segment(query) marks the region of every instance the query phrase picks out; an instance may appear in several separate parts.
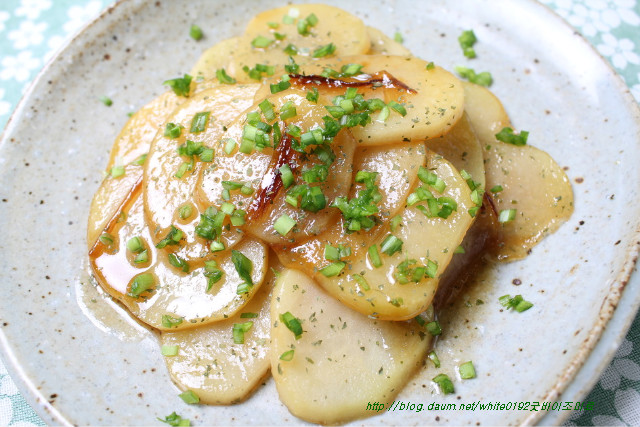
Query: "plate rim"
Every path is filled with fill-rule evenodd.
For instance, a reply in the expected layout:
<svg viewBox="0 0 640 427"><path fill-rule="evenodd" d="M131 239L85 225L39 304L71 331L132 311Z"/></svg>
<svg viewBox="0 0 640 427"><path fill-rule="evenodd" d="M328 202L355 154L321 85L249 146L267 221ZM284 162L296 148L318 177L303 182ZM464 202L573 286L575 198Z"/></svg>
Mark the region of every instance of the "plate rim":
<svg viewBox="0 0 640 427"><path fill-rule="evenodd" d="M613 358L621 342L626 336L631 325L640 310L640 295L636 295L635 299L623 297L640 284L640 275L635 271L640 250L640 223L636 223L636 228L632 234L635 238L626 248L623 267L611 282L607 296L603 299L597 321L575 357L567 364L568 370L545 395L545 399L556 400L563 395L579 375L585 374L584 366L595 358L598 369L589 372L581 389L576 392L574 396L584 398L591 390ZM0 136L0 151L6 145L19 118L25 112L25 107L34 92L60 57L83 38L90 29L127 3L133 3L137 0L118 0L106 5L98 15L66 39L49 58L46 63L30 83L11 114ZM74 425L39 392L13 352L13 348L0 327L0 353L9 374L24 398L41 418L65 425ZM604 56L580 33L548 5L536 0L519 0L522 4L537 7L573 33L606 67L615 84L615 89L625 100L625 110L640 129L640 106L631 93L630 89L621 76ZM523 424L529 425L548 420L555 424L563 423L569 416L568 412L555 417L536 412L523 419ZM622 317L622 325L614 331L606 331L614 320ZM622 312L619 308L624 305L621 301L630 301L628 311ZM143 4L153 0L141 0L136 3ZM305 0L293 0L297 3Z"/></svg>

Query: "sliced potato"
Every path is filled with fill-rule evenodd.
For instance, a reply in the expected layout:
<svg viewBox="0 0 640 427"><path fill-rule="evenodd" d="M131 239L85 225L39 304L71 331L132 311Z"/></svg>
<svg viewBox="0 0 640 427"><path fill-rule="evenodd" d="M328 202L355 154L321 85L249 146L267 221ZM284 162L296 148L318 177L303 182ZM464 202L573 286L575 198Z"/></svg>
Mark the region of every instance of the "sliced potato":
<svg viewBox="0 0 640 427"><path fill-rule="evenodd" d="M97 279L104 289L129 309L134 316L149 325L161 330L192 327L221 320L233 315L247 303L259 288L266 274L267 262L267 250L264 244L254 239L245 238L234 249L250 260L250 276L253 283L244 294L238 295L238 286L246 282L239 274L229 251L218 252L196 261L186 261L186 272L170 263L168 249L173 250L177 245L169 245L164 249L156 249L145 220L142 200L139 187L137 191L130 192L135 196L123 208L125 222L111 221L107 233L113 237L113 243L109 244L99 241L90 252L90 263ZM127 248L127 242L134 237L141 239L142 247L148 252L148 262L139 263L134 262L136 254ZM219 281L210 286L203 265L206 260L215 261L223 274ZM148 282L148 289L135 295L135 284L141 274Z"/></svg>
<svg viewBox="0 0 640 427"><path fill-rule="evenodd" d="M386 120L379 120L379 113L372 113L372 122L363 127L359 126L351 128L353 134L360 146L371 145L383 145L410 141L421 142L444 135L453 127L462 116L464 111L464 94L461 82L449 72L437 66L427 69L428 62L415 57L383 55L357 55L310 62L300 65L301 72L308 75L321 75L325 68L340 71L345 64L359 64L363 66L361 75L351 78L342 79L356 85L359 91L366 99L379 98L386 103L393 101L403 105L406 111L404 116L392 109ZM308 90L316 86L321 93L331 98L344 94L348 84L343 84L333 87L309 77L307 78L291 78L292 87ZM264 96L269 87L265 84L255 96Z"/></svg>
<svg viewBox="0 0 640 427"><path fill-rule="evenodd" d="M570 217L573 211L573 194L570 182L562 168L545 152L529 145L517 146L499 141L494 136L504 127L511 127L510 121L500 101L488 90L480 86L465 83L465 96L469 118L480 139L484 153L487 190L499 185L504 189L492 196L497 215L503 210L516 209L515 219L502 224L499 230L498 239L494 252L497 259L509 261L524 258L535 245L545 236L553 232Z"/></svg>
<svg viewBox="0 0 640 427"><path fill-rule="evenodd" d="M422 364L430 343L429 335L425 334L417 322L392 322L373 319L349 309L318 288L311 278L300 271L287 269L281 274L276 283L271 304L272 329L271 369L281 401L288 407L292 414L306 421L325 424L336 424L373 414L367 410L367 402L391 402L411 376ZM279 317L287 312L300 320L303 332L298 338Z"/></svg>
<svg viewBox="0 0 640 427"><path fill-rule="evenodd" d="M431 139L428 143L429 149L441 155L450 162L459 171L466 170L483 191L485 187L485 172L483 152L480 142L476 135L466 114L465 114L449 133L440 138Z"/></svg>
<svg viewBox="0 0 640 427"><path fill-rule="evenodd" d="M230 318L204 326L187 330L162 332L160 342L164 348L176 348L178 354L164 357L170 375L181 390L192 390L200 399L201 404L234 404L246 398L255 388L268 372L270 367L270 309L271 293L276 277L274 272L283 269L275 256L269 256L269 268L265 280L258 291L242 310ZM244 343L234 343L233 330L235 324L241 324L252 322L250 329L243 334Z"/></svg>
<svg viewBox="0 0 640 427"><path fill-rule="evenodd" d="M229 155L223 154L224 141L215 146L217 155L212 166L204 170L197 186L198 196L208 205L219 206L222 201L222 181L240 182L251 186L253 192L249 197L238 191L231 192L229 202L248 211L245 231L269 243L283 243L302 240L319 233L335 221L338 212L334 209L323 209L316 212L306 211L285 202L287 189L282 185L280 167L286 165L291 168L296 184L304 184L302 177L304 171L322 163L319 157L313 151L318 145L309 146L303 154L292 147L291 138L284 137L276 149L269 148L243 153L239 149ZM323 147L333 151L335 159L329 167L326 181L308 184L313 187L319 187L326 198L326 206L330 205L335 197L347 195L350 187L353 153L355 149L355 141L348 130L343 130L337 135L332 143ZM284 130L290 125L298 126L305 131L323 126L326 110L321 106L306 100L306 92L290 89L266 98L273 106L274 112L279 112L285 103L293 103L297 115L278 124ZM229 128L227 135L233 137L238 143L243 137L243 130L247 123L246 114L241 114ZM297 225L283 236L273 227L282 215L288 215ZM257 104L248 111L260 111Z"/></svg>
<svg viewBox="0 0 640 427"><path fill-rule="evenodd" d="M208 207L193 200L200 171L213 163L199 161L196 156L187 157L179 155L177 149L188 140L202 143L205 148L217 146L225 131L226 126L241 112L251 105L257 85L219 85L192 96L189 101L176 110L166 121L183 127L180 137L174 139L159 133L153 142L151 149L145 164L145 178L144 199L146 216L155 243L166 237L172 226L178 226L185 234L186 248L188 252L181 255L191 258L207 252L207 242L193 233L194 228L200 221L199 215ZM210 113L204 132L191 132L192 121L198 113ZM224 243L228 249L240 240L241 236L237 233L226 233ZM181 165L189 162L192 157L194 162L192 171L186 171L180 179L176 177ZM188 204L192 207L192 214L184 220L180 219L179 211L181 207Z"/></svg>
<svg viewBox="0 0 640 427"><path fill-rule="evenodd" d="M368 54L373 55L382 54L387 55L410 56L412 55L409 49L387 36L381 31L371 26L367 26L367 30L371 43L370 49Z"/></svg>
<svg viewBox="0 0 640 427"><path fill-rule="evenodd" d="M242 37L233 37L219 42L205 51L200 57L194 66L191 71L191 75L202 79L207 80L216 78L216 70L223 69L228 70L231 59L235 54L239 47Z"/></svg>
<svg viewBox="0 0 640 427"><path fill-rule="evenodd" d="M399 210L402 219L395 232L391 233L389 221L367 233L344 234L342 222L331 228L327 233L300 246L283 248L281 259L286 267L299 268L311 276L329 293L347 305L364 314L388 320L404 320L414 317L429 305L437 288L439 276L445 271L454 251L461 242L473 220L468 211L475 206L470 197L470 189L465 181L451 164L434 153L428 153L426 167L437 174L447 185L442 195L434 191L435 196L446 196L456 201L457 209L446 219L438 217L427 218L418 208L421 204ZM342 259L346 265L339 275L327 277L321 271L333 262L324 259L323 249L327 244L336 247L341 244L351 247L351 255ZM432 278L421 276L416 283L410 279L408 283L402 285L395 275L401 273L400 264L407 260L416 260L407 267L411 269L425 267L431 262L437 264L437 274ZM382 266L375 268L367 251L374 243L380 251L382 241L391 234L403 241L402 250L390 256L380 252Z"/></svg>

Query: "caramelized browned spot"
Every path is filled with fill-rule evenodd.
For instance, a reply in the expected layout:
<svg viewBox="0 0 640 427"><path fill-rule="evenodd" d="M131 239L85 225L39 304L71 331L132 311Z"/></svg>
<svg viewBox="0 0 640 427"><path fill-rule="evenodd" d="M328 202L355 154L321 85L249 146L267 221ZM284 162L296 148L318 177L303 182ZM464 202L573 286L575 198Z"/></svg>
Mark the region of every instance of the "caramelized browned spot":
<svg viewBox="0 0 640 427"><path fill-rule="evenodd" d="M270 165L261 182L260 188L247 210L247 215L248 221L253 221L260 217L264 212L267 205L273 202L283 185L281 174L279 170L285 164L289 166L293 172L297 171L300 166L298 162L299 153L292 148L291 142L292 138L288 133L284 133L279 144L276 148ZM284 123L281 124L284 129Z"/></svg>
<svg viewBox="0 0 640 427"><path fill-rule="evenodd" d="M365 86L378 87L389 89L404 90L409 93L414 94L418 92L399 80L385 70L371 74L362 74L358 76L340 79L333 78L316 75L307 75L293 74L289 75L292 86L301 89L307 89L311 87L338 88L347 87L361 87Z"/></svg>

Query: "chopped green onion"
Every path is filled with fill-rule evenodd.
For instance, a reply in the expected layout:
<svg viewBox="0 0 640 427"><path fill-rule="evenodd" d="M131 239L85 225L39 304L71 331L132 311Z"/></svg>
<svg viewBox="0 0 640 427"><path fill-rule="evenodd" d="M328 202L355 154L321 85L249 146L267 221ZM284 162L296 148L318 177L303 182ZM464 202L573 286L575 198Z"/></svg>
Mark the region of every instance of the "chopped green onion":
<svg viewBox="0 0 640 427"><path fill-rule="evenodd" d="M303 332L303 330L301 325L300 320L287 311L286 313L280 314L279 318L282 323L295 335L296 339L299 339Z"/></svg>
<svg viewBox="0 0 640 427"><path fill-rule="evenodd" d="M397 31L394 34L394 41L398 43L403 43L404 39L401 33Z"/></svg>
<svg viewBox="0 0 640 427"><path fill-rule="evenodd" d="M147 157L147 154L144 154L142 155L132 162L132 163L140 166L144 165L145 162Z"/></svg>
<svg viewBox="0 0 640 427"><path fill-rule="evenodd" d="M431 260L429 260L428 259L425 273L428 277L433 278L435 278L437 273L438 265L437 263Z"/></svg>
<svg viewBox="0 0 640 427"><path fill-rule="evenodd" d="M292 44L288 44L283 50L287 55L293 56L297 55L298 51L297 47Z"/></svg>
<svg viewBox="0 0 640 427"><path fill-rule="evenodd" d="M439 368L441 364L439 359L435 351L431 351L427 356L429 360L433 363L435 368Z"/></svg>
<svg viewBox="0 0 640 427"><path fill-rule="evenodd" d="M316 26L319 21L319 20L316 15L312 13L306 19L309 25L313 27Z"/></svg>
<svg viewBox="0 0 640 427"><path fill-rule="evenodd" d="M273 43L273 40L267 38L263 36L259 35L251 41L251 45L255 48L262 48L262 49L266 48Z"/></svg>
<svg viewBox="0 0 640 427"><path fill-rule="evenodd" d="M276 84L270 84L270 90L272 94L278 93L285 90L290 88L291 84L290 82L286 81L281 81Z"/></svg>
<svg viewBox="0 0 640 427"><path fill-rule="evenodd" d="M167 123L165 128L164 135L165 136L170 138L173 139L180 137L183 126L173 123Z"/></svg>
<svg viewBox="0 0 640 427"><path fill-rule="evenodd" d="M517 295L513 298L509 295L505 295L501 297L500 296L499 301L502 305L508 309L514 309L518 312L523 312L533 307L533 303L525 300L521 295Z"/></svg>
<svg viewBox="0 0 640 427"><path fill-rule="evenodd" d="M497 193L503 191L503 187L500 185L496 185L490 189L490 192L495 193Z"/></svg>
<svg viewBox="0 0 640 427"><path fill-rule="evenodd" d="M185 419L183 418L174 411L173 413L165 417L165 419L157 418L160 421L170 425L170 426L175 427L188 427L192 426L189 419Z"/></svg>
<svg viewBox="0 0 640 427"><path fill-rule="evenodd" d="M182 270L183 272L187 273L191 270L189 265L184 259L173 253L169 253L168 258L169 262L172 266Z"/></svg>
<svg viewBox="0 0 640 427"><path fill-rule="evenodd" d="M275 119L275 113L273 109L274 105L267 99L264 99L263 101L258 104L260 105L258 105L264 116L267 121L271 121Z"/></svg>
<svg viewBox="0 0 640 427"><path fill-rule="evenodd" d="M241 313L240 318L256 318L258 317L258 313L248 312L243 312L245 313Z"/></svg>
<svg viewBox="0 0 640 427"><path fill-rule="evenodd" d="M324 57L332 55L335 51L336 47L332 42L328 44L320 47L314 50L313 54L312 55L313 58L317 58Z"/></svg>
<svg viewBox="0 0 640 427"><path fill-rule="evenodd" d="M202 29L198 26L194 24L195 25L191 25L189 33L191 38L192 38L197 41L201 40L203 36L203 34Z"/></svg>
<svg viewBox="0 0 640 427"><path fill-rule="evenodd" d="M465 67L458 66L454 69L460 76L467 79L471 82L479 85L487 87L491 85L493 81L491 74L487 72L476 73L473 69Z"/></svg>
<svg viewBox="0 0 640 427"><path fill-rule="evenodd" d="M282 120L286 120L294 117L298 114L297 113L295 106L292 102L293 101L287 101L280 109L280 119Z"/></svg>
<svg viewBox="0 0 640 427"><path fill-rule="evenodd" d="M109 97L105 96L101 96L99 99L104 105L109 107L112 106L113 102Z"/></svg>
<svg viewBox="0 0 640 427"><path fill-rule="evenodd" d="M134 259L134 263L136 264L140 264L148 262L148 251L149 250L145 249L138 254L136 256Z"/></svg>
<svg viewBox="0 0 640 427"><path fill-rule="evenodd" d="M232 330L233 340L235 344L244 344L244 334L251 329L253 325L253 321L250 321L237 324L233 324Z"/></svg>
<svg viewBox="0 0 640 427"><path fill-rule="evenodd" d="M165 238L161 240L157 245L156 243L156 248L161 249L169 245L177 245L183 236L183 232L179 229L172 225L170 231Z"/></svg>
<svg viewBox="0 0 640 427"><path fill-rule="evenodd" d="M141 238L137 236L128 240L126 245L128 250L134 253L139 253L143 251L145 247L143 242Z"/></svg>
<svg viewBox="0 0 640 427"><path fill-rule="evenodd" d="M403 244L402 240L391 234L385 237L385 238L381 244L381 252L386 254L390 256L397 252L401 250Z"/></svg>
<svg viewBox="0 0 640 427"><path fill-rule="evenodd" d="M388 104L389 107L403 116L406 116L407 112L405 107L401 104L400 104L395 101L390 101Z"/></svg>
<svg viewBox="0 0 640 427"><path fill-rule="evenodd" d="M376 120L378 122L385 122L388 118L390 114L390 110L388 106L385 105L380 111L380 112Z"/></svg>
<svg viewBox="0 0 640 427"><path fill-rule="evenodd" d="M376 245L375 244L371 246L370 246L368 250L369 259L370 259L373 266L377 268L381 267L382 265L382 261L381 259Z"/></svg>
<svg viewBox="0 0 640 427"><path fill-rule="evenodd" d="M464 254L465 252L464 246L460 245L454 250L454 254Z"/></svg>
<svg viewBox="0 0 640 427"><path fill-rule="evenodd" d="M114 178L117 178L122 176L125 175L125 167L121 165L117 165L119 166L113 166L110 171L110 175Z"/></svg>
<svg viewBox="0 0 640 427"><path fill-rule="evenodd" d="M332 277L337 275L343 270L346 265L346 263L341 261L331 263L318 271L326 277Z"/></svg>
<svg viewBox="0 0 640 427"><path fill-rule="evenodd" d="M319 93L317 88L315 87L313 87L311 91L307 92L306 97L307 100L313 103L317 103L319 97Z"/></svg>
<svg viewBox="0 0 640 427"><path fill-rule="evenodd" d="M463 50L464 56L468 58L475 58L476 54L475 49L474 51L473 46L477 41L477 39L473 31L474 30L465 30L458 38L460 46Z"/></svg>
<svg viewBox="0 0 640 427"><path fill-rule="evenodd" d="M175 356L177 355L179 350L179 346L177 345L162 345L161 350L161 354L164 356L169 356L167 357Z"/></svg>
<svg viewBox="0 0 640 427"><path fill-rule="evenodd" d="M476 374L474 366L471 360L460 365L458 368L460 374L460 378L463 379L472 379L476 377Z"/></svg>
<svg viewBox="0 0 640 427"><path fill-rule="evenodd" d="M216 252L223 251L225 248L225 244L219 241L213 241L210 246L211 253L212 252Z"/></svg>
<svg viewBox="0 0 640 427"><path fill-rule="evenodd" d="M294 350L292 349L281 354L279 358L281 360L286 361L290 361L293 359L294 355Z"/></svg>
<svg viewBox="0 0 640 427"><path fill-rule="evenodd" d="M426 66L426 70L432 70L436 67L435 66L434 62L429 62Z"/></svg>
<svg viewBox="0 0 640 427"><path fill-rule="evenodd" d="M184 319L182 318L177 318L170 315L162 315L162 319L161 322L163 327L167 328L171 328L176 327L182 323Z"/></svg>
<svg viewBox="0 0 640 427"><path fill-rule="evenodd" d="M236 79L232 77L227 74L225 69L221 68L216 70L216 77L220 83L227 84L234 84L236 83Z"/></svg>
<svg viewBox="0 0 640 427"><path fill-rule="evenodd" d="M287 164L283 164L279 169L281 176L282 181L285 188L289 188L295 181L295 179L289 165Z"/></svg>
<svg viewBox="0 0 640 427"><path fill-rule="evenodd" d="M229 138L225 140L222 141L225 142L224 149L225 154L230 155L238 144L237 143L233 138Z"/></svg>
<svg viewBox="0 0 640 427"><path fill-rule="evenodd" d="M155 281L153 275L150 273L141 273L133 278L130 288L130 291L126 294L132 297L137 298L144 292L148 290L153 287Z"/></svg>
<svg viewBox="0 0 640 427"><path fill-rule="evenodd" d="M188 97L191 89L192 76L185 74L182 78L177 78L164 81L163 84L170 86L174 93L178 96Z"/></svg>
<svg viewBox="0 0 640 427"><path fill-rule="evenodd" d="M188 390L184 392L179 394L179 396L185 403L190 404L196 404L200 402L200 400L198 396L191 390Z"/></svg>
<svg viewBox="0 0 640 427"><path fill-rule="evenodd" d="M237 272L241 279L242 279L248 284L253 286L253 281L251 275L253 266L252 261L243 254L236 250L232 250L232 261Z"/></svg>
<svg viewBox="0 0 640 427"><path fill-rule="evenodd" d="M235 209L233 213L230 218L231 224L236 227L238 227L244 225L246 221L245 219L246 213L244 210L239 209Z"/></svg>
<svg viewBox="0 0 640 427"><path fill-rule="evenodd" d="M210 112L200 112L196 113L192 120L190 130L191 133L198 133L204 131L206 127L210 114Z"/></svg>
<svg viewBox="0 0 640 427"><path fill-rule="evenodd" d="M280 235L285 236L297 225L296 221L286 214L282 214L276 221L273 226L273 227Z"/></svg>
<svg viewBox="0 0 640 427"><path fill-rule="evenodd" d="M509 222L515 220L516 216L516 209L505 209L500 211L499 215L498 220L500 223L504 223Z"/></svg>
<svg viewBox="0 0 640 427"><path fill-rule="evenodd" d="M528 131L522 131L518 134L515 134L512 128L508 127L504 127L499 133L495 134L496 139L503 142L518 146L526 145L529 133Z"/></svg>
<svg viewBox="0 0 640 427"><path fill-rule="evenodd" d="M395 232L397 228L402 222L402 216L398 215L397 215L390 220L390 228L392 232Z"/></svg>
<svg viewBox="0 0 640 427"><path fill-rule="evenodd" d="M441 335L442 331L441 327L438 321L433 321L426 324L425 327L429 333L433 336L436 336Z"/></svg>
<svg viewBox="0 0 640 427"><path fill-rule="evenodd" d="M440 374L435 377L431 380L434 382L439 386L439 388L443 394L451 394L455 392L453 384L450 379L446 374Z"/></svg>

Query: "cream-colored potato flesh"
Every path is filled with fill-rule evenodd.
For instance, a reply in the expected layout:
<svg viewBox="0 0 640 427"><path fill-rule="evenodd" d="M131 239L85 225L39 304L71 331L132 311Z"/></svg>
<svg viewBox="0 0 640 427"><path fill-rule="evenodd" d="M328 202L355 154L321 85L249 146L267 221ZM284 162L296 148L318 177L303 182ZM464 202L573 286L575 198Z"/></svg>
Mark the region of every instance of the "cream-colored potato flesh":
<svg viewBox="0 0 640 427"><path fill-rule="evenodd" d="M282 269L275 256L269 256L269 268L263 284L251 300L237 313L227 319L201 327L187 330L162 332L160 341L163 346L178 346L178 353L174 356L165 356L166 365L173 380L183 390L192 390L199 398L201 403L210 404L232 404L244 400L267 374L270 367L270 309L271 293L276 277L276 272ZM244 343L235 343L233 337L233 325L252 321L251 329L244 333ZM249 315L253 317L241 317Z"/></svg>
<svg viewBox="0 0 640 427"><path fill-rule="evenodd" d="M387 36L381 31L371 26L367 26L367 30L371 42L371 46L368 54L371 55L381 54L386 55L411 56L410 50L394 40Z"/></svg>
<svg viewBox="0 0 640 427"><path fill-rule="evenodd" d="M430 339L416 322L392 322L372 319L343 305L321 290L309 276L297 270L286 269L278 278L273 294L271 306L272 328L271 370L281 400L294 415L306 421L325 424L336 424L372 414L367 409L367 402L391 402L412 374L421 366L430 343ZM303 332L298 339L280 319L280 315L288 312L300 320ZM281 356L292 349L294 353L290 361L282 360Z"/></svg>
<svg viewBox="0 0 640 427"><path fill-rule="evenodd" d="M504 189L492 196L498 213L506 209L516 209L515 219L501 225L498 234L498 241L495 247L495 256L501 260L517 260L525 257L529 252L543 237L553 232L570 217L573 211L573 194L570 182L562 168L549 154L530 145L518 146L498 141L495 136L503 127L511 127L509 119L500 101L487 89L476 85L465 83L465 100L471 124L478 135L482 145L486 172L486 188L489 190L498 184Z"/></svg>

